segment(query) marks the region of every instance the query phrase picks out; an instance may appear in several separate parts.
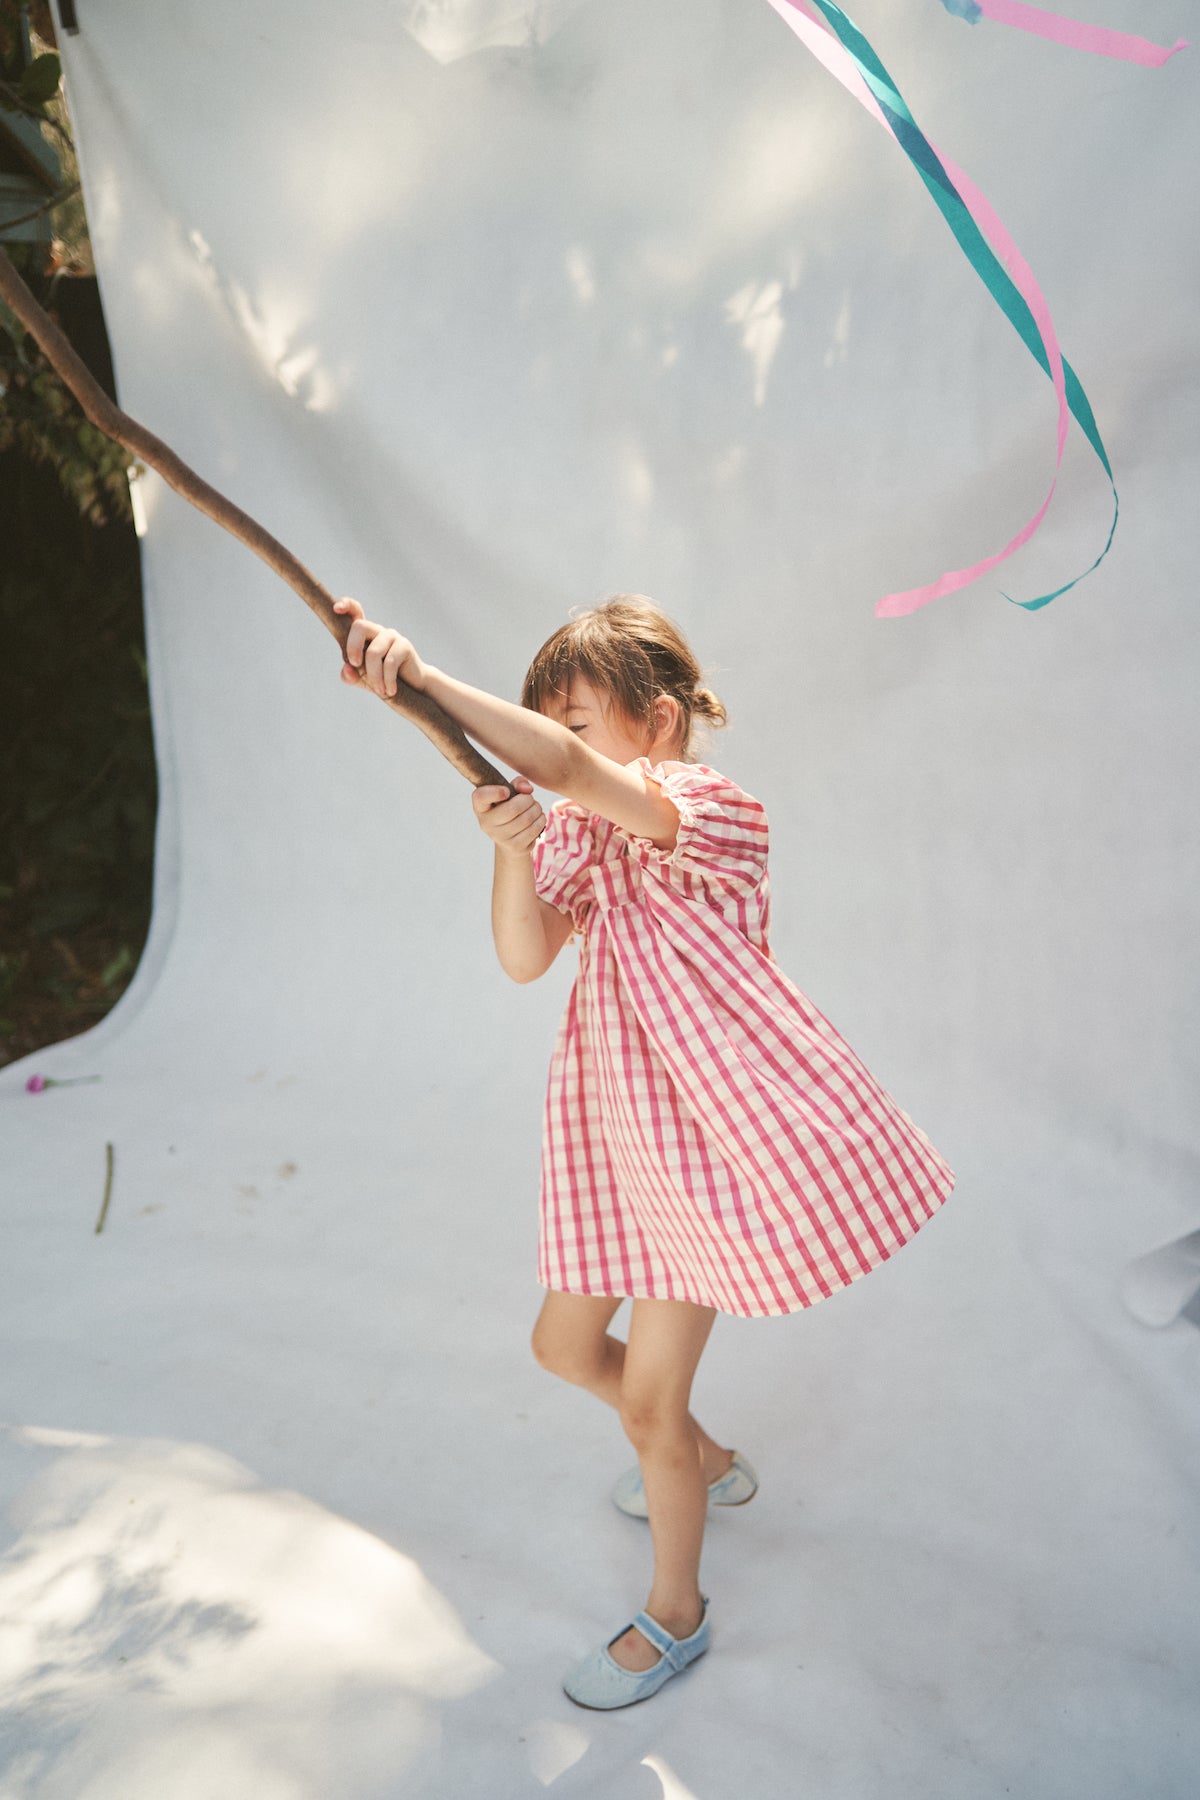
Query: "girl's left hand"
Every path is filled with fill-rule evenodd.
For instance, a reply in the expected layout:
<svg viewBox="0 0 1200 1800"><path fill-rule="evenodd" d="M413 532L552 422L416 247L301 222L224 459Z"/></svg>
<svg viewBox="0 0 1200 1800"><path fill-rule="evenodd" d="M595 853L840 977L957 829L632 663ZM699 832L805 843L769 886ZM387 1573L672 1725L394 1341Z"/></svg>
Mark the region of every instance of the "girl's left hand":
<svg viewBox="0 0 1200 1800"><path fill-rule="evenodd" d="M398 680L419 691L424 690L426 670L410 641L394 630L366 620L360 603L349 597L343 597L334 602L334 612L350 614L352 622L346 645L341 679L352 685L365 686L382 698L396 695Z"/></svg>

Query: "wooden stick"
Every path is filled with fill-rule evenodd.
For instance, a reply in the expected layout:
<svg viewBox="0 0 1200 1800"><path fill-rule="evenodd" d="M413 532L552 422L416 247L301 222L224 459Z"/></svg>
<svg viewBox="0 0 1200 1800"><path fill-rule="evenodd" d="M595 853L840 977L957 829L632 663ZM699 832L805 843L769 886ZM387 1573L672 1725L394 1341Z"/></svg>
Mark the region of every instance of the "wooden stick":
<svg viewBox="0 0 1200 1800"><path fill-rule="evenodd" d="M264 528L195 473L173 450L122 410L107 396L62 332L32 294L5 252L0 248L0 295L32 336L90 420L102 432L156 472L185 499L253 551L302 598L340 644L344 656L351 620L333 611L334 597L299 560ZM385 697L385 703L413 721L472 785L511 784L470 742L457 723L432 698L400 681L396 697Z"/></svg>

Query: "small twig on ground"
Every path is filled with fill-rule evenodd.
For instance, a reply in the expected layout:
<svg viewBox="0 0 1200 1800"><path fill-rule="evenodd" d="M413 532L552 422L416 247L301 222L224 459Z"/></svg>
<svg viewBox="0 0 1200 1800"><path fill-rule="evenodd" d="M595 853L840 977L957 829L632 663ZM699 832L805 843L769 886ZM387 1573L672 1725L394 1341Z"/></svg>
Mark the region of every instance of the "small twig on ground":
<svg viewBox="0 0 1200 1800"><path fill-rule="evenodd" d="M94 1232L99 1235L103 1227L111 1193L113 1176L114 1156L113 1144L110 1142L106 1144L106 1177L102 1204L98 1220Z"/></svg>

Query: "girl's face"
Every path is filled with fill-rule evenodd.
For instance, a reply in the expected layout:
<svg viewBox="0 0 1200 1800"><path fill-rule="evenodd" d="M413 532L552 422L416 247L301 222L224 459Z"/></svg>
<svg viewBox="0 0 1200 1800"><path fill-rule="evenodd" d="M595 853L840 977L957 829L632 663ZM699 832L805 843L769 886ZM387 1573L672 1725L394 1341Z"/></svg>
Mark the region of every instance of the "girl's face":
<svg viewBox="0 0 1200 1800"><path fill-rule="evenodd" d="M659 733L653 733L640 721L631 720L616 707L608 693L594 688L583 676L575 675L570 683L566 704L560 697L551 702L549 715L575 733L597 753L624 765L644 755L655 761L669 759L678 748L679 703L664 695L658 702Z"/></svg>

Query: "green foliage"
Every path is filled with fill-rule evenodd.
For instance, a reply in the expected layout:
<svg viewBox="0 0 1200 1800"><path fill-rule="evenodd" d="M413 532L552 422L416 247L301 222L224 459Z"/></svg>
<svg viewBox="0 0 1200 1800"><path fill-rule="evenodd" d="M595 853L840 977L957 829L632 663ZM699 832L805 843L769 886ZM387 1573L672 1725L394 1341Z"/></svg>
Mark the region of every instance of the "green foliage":
<svg viewBox="0 0 1200 1800"><path fill-rule="evenodd" d="M96 575L74 545L41 544L36 567L0 573L0 704L8 770L0 814L0 1061L83 1029L109 1009L132 974L148 929L156 796L137 565Z"/></svg>
<svg viewBox="0 0 1200 1800"><path fill-rule="evenodd" d="M26 61L28 7L17 0L0 0L0 78L6 82L19 80Z"/></svg>
<svg viewBox="0 0 1200 1800"><path fill-rule="evenodd" d="M18 72L16 68L9 68L5 59L0 85L0 110L21 113L40 121L48 118L47 105L58 91L61 78L61 65L57 54L43 53Z"/></svg>
<svg viewBox="0 0 1200 1800"><path fill-rule="evenodd" d="M47 547L40 570L0 576L0 630L6 650L0 705L16 748L17 776L6 795L0 856L0 881L20 903L24 926L36 936L89 922L112 900L126 894L129 869L147 866L152 855L155 781L144 658L140 641L140 598L128 573L107 575L97 585L75 556ZM43 679L49 657L51 680Z"/></svg>
<svg viewBox="0 0 1200 1800"><path fill-rule="evenodd" d="M129 454L105 437L85 418L68 389L6 306L0 303L0 453L16 448L32 461L53 469L63 490L86 520L96 524L132 518L127 476ZM88 273L91 265L82 208L77 195L76 164L64 98L60 90L61 64L55 52L44 49L30 59L29 6L21 0L0 0L0 108L36 120L57 150L64 170L63 187L46 201L56 225L48 262L43 247L12 243L0 249L11 258L42 305L52 312L55 283L69 273Z"/></svg>
<svg viewBox="0 0 1200 1800"><path fill-rule="evenodd" d="M149 925L157 786L149 715L138 558L126 473L129 455L93 427L18 321L0 302L0 674L0 745L6 777L0 792L0 1064L86 1029L112 1007L135 969ZM5 248L40 302L53 316L59 281L94 273L49 6L42 0L0 0L0 110L34 121L58 154L63 184L47 201L53 237L50 247L11 243Z"/></svg>
<svg viewBox="0 0 1200 1800"><path fill-rule="evenodd" d="M43 53L35 58L23 72L18 88L18 103L32 110L40 111L57 91L61 77L61 64L57 54Z"/></svg>
<svg viewBox="0 0 1200 1800"><path fill-rule="evenodd" d="M30 8L27 0L0 0L0 110L20 112L39 121L50 119L48 104L58 92L61 76L61 64L58 55L48 49L31 55L32 46L29 27Z"/></svg>

